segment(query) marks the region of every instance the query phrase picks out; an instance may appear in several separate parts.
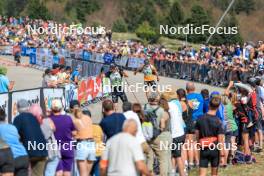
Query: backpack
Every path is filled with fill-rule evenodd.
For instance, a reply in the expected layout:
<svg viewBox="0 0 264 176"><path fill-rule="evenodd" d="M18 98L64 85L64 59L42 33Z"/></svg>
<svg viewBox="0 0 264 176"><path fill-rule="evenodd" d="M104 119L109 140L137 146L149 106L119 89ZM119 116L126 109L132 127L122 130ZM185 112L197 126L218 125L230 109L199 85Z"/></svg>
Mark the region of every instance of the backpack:
<svg viewBox="0 0 264 176"><path fill-rule="evenodd" d="M252 156L250 156L250 160L247 161L246 156L243 152L239 151L236 151L235 154L234 158L232 159L232 163L233 165L240 164L255 163L256 163L256 158Z"/></svg>
<svg viewBox="0 0 264 176"><path fill-rule="evenodd" d="M160 107L158 107L155 109L148 109L147 111L147 105L145 105L144 108L144 115L147 121L151 122L153 129L153 133L152 138L151 140L155 139L161 132L158 121L158 118L156 113L157 111Z"/></svg>

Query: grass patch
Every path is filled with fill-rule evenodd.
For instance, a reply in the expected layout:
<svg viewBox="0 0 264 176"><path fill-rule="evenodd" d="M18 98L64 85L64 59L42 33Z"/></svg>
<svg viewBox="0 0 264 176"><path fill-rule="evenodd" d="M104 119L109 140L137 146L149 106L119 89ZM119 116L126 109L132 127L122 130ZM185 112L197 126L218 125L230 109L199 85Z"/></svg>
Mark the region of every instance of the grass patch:
<svg viewBox="0 0 264 176"><path fill-rule="evenodd" d="M165 37L160 37L159 41L158 39L158 44L160 44L164 46L171 51L177 51L179 47L183 46L185 43L185 41L178 40L176 39L172 39ZM135 33L113 33L113 40L119 40L123 41L126 40L137 40L141 41L141 39L137 37ZM188 43L188 45L190 45L194 47L195 49L199 49L200 45L198 44Z"/></svg>
<svg viewBox="0 0 264 176"><path fill-rule="evenodd" d="M239 165L229 166L225 169L219 169L219 176L264 176L263 170L264 164L264 153L259 153L261 154L253 155L256 157L257 163L249 165L247 164ZM194 169L189 175L190 176L195 176L199 175L198 173L198 169ZM208 167L208 176L210 175L210 170Z"/></svg>

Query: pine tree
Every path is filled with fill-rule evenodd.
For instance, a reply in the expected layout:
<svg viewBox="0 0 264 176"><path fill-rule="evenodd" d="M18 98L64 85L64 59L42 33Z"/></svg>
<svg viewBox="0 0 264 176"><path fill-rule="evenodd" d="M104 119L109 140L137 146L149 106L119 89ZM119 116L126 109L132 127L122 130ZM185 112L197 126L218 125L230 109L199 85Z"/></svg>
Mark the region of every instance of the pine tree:
<svg viewBox="0 0 264 176"><path fill-rule="evenodd" d="M168 23L172 26L178 25L181 24L184 19L184 14L182 8L179 3L178 1L175 1L170 10L168 18Z"/></svg>
<svg viewBox="0 0 264 176"><path fill-rule="evenodd" d="M45 3L38 1L40 0L30 0L29 3L27 10L29 17L35 19L42 19L46 20L51 18L48 10L44 4Z"/></svg>

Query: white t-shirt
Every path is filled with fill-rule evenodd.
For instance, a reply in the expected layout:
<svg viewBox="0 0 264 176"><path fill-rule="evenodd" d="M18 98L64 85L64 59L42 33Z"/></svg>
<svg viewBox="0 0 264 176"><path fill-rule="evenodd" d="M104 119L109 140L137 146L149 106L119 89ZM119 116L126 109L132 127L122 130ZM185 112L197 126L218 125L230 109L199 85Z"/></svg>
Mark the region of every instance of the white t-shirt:
<svg viewBox="0 0 264 176"><path fill-rule="evenodd" d="M130 134L122 132L114 136L107 141L105 150L102 156L102 160L107 160L108 162L107 176L138 176L139 174L137 171L135 163L137 162L135 161L140 161L144 160L144 155L141 146L138 142L136 138Z"/></svg>
<svg viewBox="0 0 264 176"><path fill-rule="evenodd" d="M180 102L178 100L174 100L170 102L169 103L169 111L171 123L171 132L172 138L174 138L179 137L184 135L184 129L185 125L184 121L182 117L182 108Z"/></svg>
<svg viewBox="0 0 264 176"><path fill-rule="evenodd" d="M146 142L146 140L143 134L141 125L140 120L138 116L135 112L131 111L128 111L124 113L124 115L126 118L127 119L134 119L137 123L138 130L137 131L136 137L137 141L141 144L145 142Z"/></svg>

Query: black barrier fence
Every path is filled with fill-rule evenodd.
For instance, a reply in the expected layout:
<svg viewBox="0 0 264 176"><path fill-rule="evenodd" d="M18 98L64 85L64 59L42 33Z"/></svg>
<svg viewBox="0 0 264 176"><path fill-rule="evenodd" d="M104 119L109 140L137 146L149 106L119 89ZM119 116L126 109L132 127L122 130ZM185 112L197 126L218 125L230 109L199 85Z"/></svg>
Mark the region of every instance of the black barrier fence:
<svg viewBox="0 0 264 176"><path fill-rule="evenodd" d="M205 64L189 63L177 61L170 61L162 60L164 61L156 60L155 59L154 64L155 66L159 72L160 75L170 77L189 80L219 86L227 86L227 85L231 80L237 82L235 81L247 82L248 78L254 76L257 72L256 68L254 71L254 69L250 71L241 71L238 69L229 68L222 66L218 66L216 67L208 65L210 64Z"/></svg>

